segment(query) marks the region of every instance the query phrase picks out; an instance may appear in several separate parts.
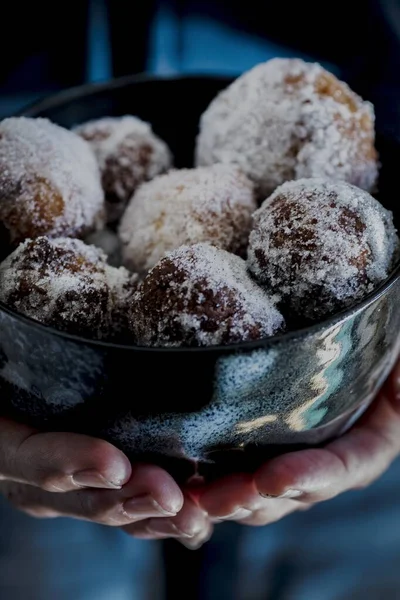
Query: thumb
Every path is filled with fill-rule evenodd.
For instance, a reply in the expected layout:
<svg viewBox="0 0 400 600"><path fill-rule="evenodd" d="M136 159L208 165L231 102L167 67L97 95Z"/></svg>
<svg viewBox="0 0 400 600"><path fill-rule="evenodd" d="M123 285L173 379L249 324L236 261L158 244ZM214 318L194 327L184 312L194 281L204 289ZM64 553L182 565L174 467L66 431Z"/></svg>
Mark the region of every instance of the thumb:
<svg viewBox="0 0 400 600"><path fill-rule="evenodd" d="M52 492L65 492L87 487L118 489L129 480L131 473L131 464L125 455L106 441L79 434L39 432L27 426L5 418L0 418L0 480L8 480L30 484Z"/></svg>

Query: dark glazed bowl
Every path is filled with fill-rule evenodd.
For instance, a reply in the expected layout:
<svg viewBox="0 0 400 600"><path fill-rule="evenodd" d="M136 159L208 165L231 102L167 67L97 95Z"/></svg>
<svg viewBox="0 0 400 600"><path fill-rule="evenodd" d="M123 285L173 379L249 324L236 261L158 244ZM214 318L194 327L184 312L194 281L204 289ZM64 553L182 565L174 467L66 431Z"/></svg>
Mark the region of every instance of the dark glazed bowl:
<svg viewBox="0 0 400 600"><path fill-rule="evenodd" d="M180 481L197 472L211 478L232 470L250 470L267 457L288 449L319 444L347 429L367 406L395 362L399 350L400 300L399 267L390 279L360 304L315 326L261 341L233 346L197 349L147 349L92 342L66 335L35 323L0 305L0 394L3 412L42 428L77 431L104 437L123 449L133 459L152 460L164 466ZM28 116L44 116L67 127L105 115L135 114L152 123L156 132L168 142L176 158L176 166L190 166L199 116L219 89L227 84L226 80L207 78L158 79L130 77L99 86L87 86L62 93L27 110ZM398 169L400 162L400 146L395 140L379 139L378 144L383 166L380 183L380 201L394 211L396 222L400 224L400 206L397 199Z"/></svg>

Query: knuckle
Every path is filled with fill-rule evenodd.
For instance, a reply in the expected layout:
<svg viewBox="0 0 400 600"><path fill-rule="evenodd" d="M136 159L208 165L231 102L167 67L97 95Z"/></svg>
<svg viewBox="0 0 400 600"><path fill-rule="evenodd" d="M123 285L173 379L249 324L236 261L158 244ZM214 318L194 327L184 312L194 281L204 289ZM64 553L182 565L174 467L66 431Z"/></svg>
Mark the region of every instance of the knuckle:
<svg viewBox="0 0 400 600"><path fill-rule="evenodd" d="M55 510L41 503L40 496L35 489L23 484L10 483L8 484L3 484L0 489L1 492L4 496L15 508L24 513L36 518L54 518L60 515Z"/></svg>
<svg viewBox="0 0 400 600"><path fill-rule="evenodd" d="M339 468L339 472L341 473L341 479L346 478L352 474L352 466L349 460L349 458L346 452L334 451L328 448L325 448L326 455L330 460L332 464L336 464Z"/></svg>
<svg viewBox="0 0 400 600"><path fill-rule="evenodd" d="M14 507L30 516L38 518L54 518L58 516L57 512L47 506L41 505L39 499L33 497L27 491L26 486L15 484L9 486L5 489L3 489L3 493L6 498Z"/></svg>
<svg viewBox="0 0 400 600"><path fill-rule="evenodd" d="M36 477L37 485L42 489L49 492L56 492L65 491L68 476L62 473L55 472L51 473L43 471L42 472L38 471Z"/></svg>
<svg viewBox="0 0 400 600"><path fill-rule="evenodd" d="M106 520L109 509L107 502L101 492L92 492L84 490L77 492L77 496L79 503L80 513L85 517L89 519L102 522Z"/></svg>
<svg viewBox="0 0 400 600"><path fill-rule="evenodd" d="M3 462L6 467L6 474L10 474L17 479L21 479L23 480L28 479L25 472L30 471L30 465L36 461L36 458L29 449L30 442L35 433L34 431L30 431L20 439L17 444L13 444L7 448L7 456L3 456Z"/></svg>
<svg viewBox="0 0 400 600"><path fill-rule="evenodd" d="M389 457L393 458L397 455L399 447L399 443L398 436L394 438L391 430L382 428L382 429L377 428L375 429L370 429L369 431L371 436L374 436L377 441L377 446L382 454L382 456L386 456L389 461Z"/></svg>
<svg viewBox="0 0 400 600"><path fill-rule="evenodd" d="M2 492L4 496L11 504L17 508L22 509L27 503L27 499L24 490L23 486L18 484L5 485L7 486L2 487Z"/></svg>

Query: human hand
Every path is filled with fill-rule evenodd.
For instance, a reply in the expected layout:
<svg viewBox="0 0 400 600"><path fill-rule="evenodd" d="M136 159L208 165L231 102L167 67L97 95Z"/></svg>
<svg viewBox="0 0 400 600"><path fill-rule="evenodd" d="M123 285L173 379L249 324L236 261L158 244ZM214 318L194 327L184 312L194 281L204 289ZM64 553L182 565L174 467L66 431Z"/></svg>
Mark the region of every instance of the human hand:
<svg viewBox="0 0 400 600"><path fill-rule="evenodd" d="M33 516L45 518L67 516L115 526L121 526L151 517L156 518L175 515L181 508L183 503L182 492L169 474L157 466L140 464L132 466L125 455L106 441L78 434L68 433L42 433L8 419L0 418L0 492L21 510Z"/></svg>
<svg viewBox="0 0 400 600"><path fill-rule="evenodd" d="M175 538L185 546L190 549L196 549L203 545L211 536L213 532L213 520L209 518L205 510L201 508L193 496L187 491L184 496L184 503L180 512L175 516L162 519L157 519L151 518L127 525L123 528L128 534L141 539L160 539Z"/></svg>
<svg viewBox="0 0 400 600"><path fill-rule="evenodd" d="M347 433L322 448L308 449L282 455L267 462L253 474L234 474L196 489L196 512L191 511L192 528L197 531L194 547L198 547L209 537L212 524L223 520L232 520L246 525L261 526L270 524L297 510L304 510L316 503L327 500L347 491L366 487L384 473L391 463L400 453L400 364L399 362L368 412ZM172 525L178 517L163 520L162 525L167 531L169 521Z"/></svg>

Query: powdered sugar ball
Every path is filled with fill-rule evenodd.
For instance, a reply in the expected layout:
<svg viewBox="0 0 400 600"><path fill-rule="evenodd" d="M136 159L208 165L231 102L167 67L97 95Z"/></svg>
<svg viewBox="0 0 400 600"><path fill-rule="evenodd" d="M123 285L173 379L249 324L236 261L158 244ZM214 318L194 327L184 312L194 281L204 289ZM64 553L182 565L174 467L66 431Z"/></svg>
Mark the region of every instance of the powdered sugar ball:
<svg viewBox="0 0 400 600"><path fill-rule="evenodd" d="M356 187L343 182L335 182L319 179L304 179L283 184L268 198L254 215L255 225L250 237L248 256L248 267L259 284L280 295L283 302L295 315L304 316L309 319L317 319L342 309L361 299L388 276L398 244L398 239L393 225L392 214L381 206L370 194Z"/></svg>
<svg viewBox="0 0 400 600"><path fill-rule="evenodd" d="M136 189L142 182L150 180L169 169L172 162L172 156L168 147L159 137L154 134L150 125L136 117L127 115L122 117L106 117L85 123L75 128L76 132L90 143L96 155L101 171L103 188L105 192L108 212L108 218L110 222L118 220L122 214L128 201Z"/></svg>
<svg viewBox="0 0 400 600"><path fill-rule="evenodd" d="M40 322L70 333L97 339L114 339L126 336L128 328L128 314L133 294L136 288L137 276L122 268L118 269L107 265L106 256L99 248L88 246L78 239L64 238L50 239L43 236L34 240L25 240L0 266L0 300L13 309Z"/></svg>
<svg viewBox="0 0 400 600"><path fill-rule="evenodd" d="M101 187L99 171L96 161L90 146L75 134L45 119L17 117L3 120L0 124L0 223L2 243L14 246L25 239L46 235L53 237L61 236L82 237L86 234L101 227L104 220L104 194Z"/></svg>
<svg viewBox="0 0 400 600"><path fill-rule="evenodd" d="M206 243L200 243L192 246L182 246L165 257L153 268L139 286L133 305L132 319L132 327L139 343L147 346L203 346L232 343L270 336L284 328L284 321L270 297L252 281L246 270L246 264L243 259Z"/></svg>
<svg viewBox="0 0 400 600"><path fill-rule="evenodd" d="M377 177L377 156L374 146L374 111L371 103L365 102L346 85L317 64L307 63L299 59L274 59L257 66L240 77L214 99L201 118L200 131L197 142L197 164L206 165L218 162L238 164L257 185L262 200L279 185L286 181L300 178L321 177L347 181L368 191L373 190Z"/></svg>
<svg viewBox="0 0 400 600"><path fill-rule="evenodd" d="M254 196L253 184L235 165L215 165L213 166L173 171L141 186L131 200L121 222L119 233L121 238L124 264L137 272L144 272L152 267L166 254L182 245L207 241L220 248L239 254L245 251L252 222L251 216L257 207Z"/></svg>

